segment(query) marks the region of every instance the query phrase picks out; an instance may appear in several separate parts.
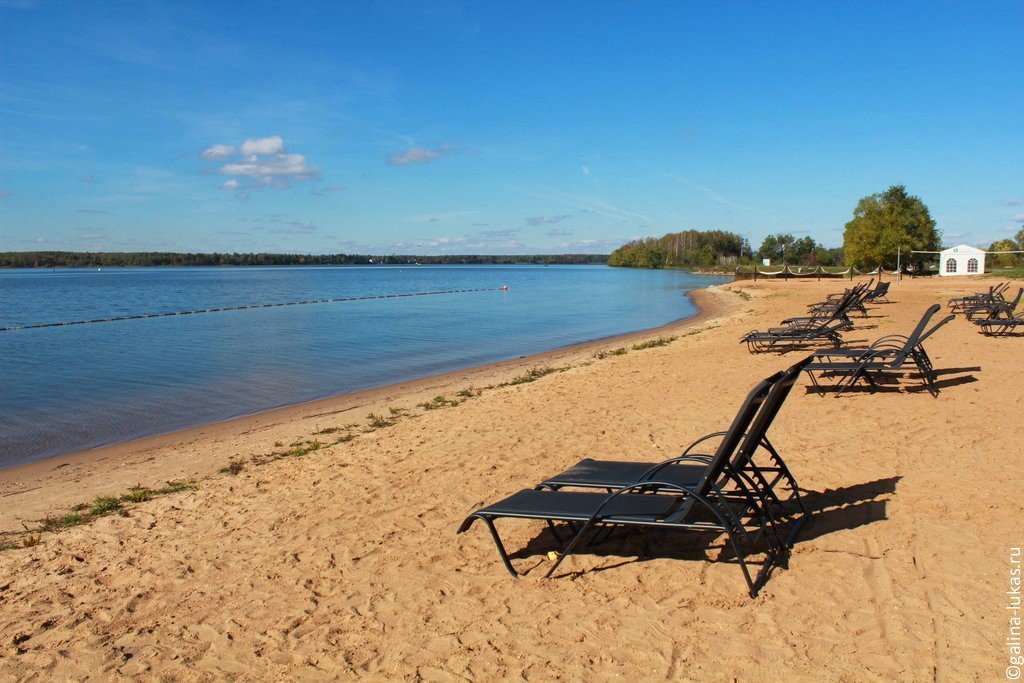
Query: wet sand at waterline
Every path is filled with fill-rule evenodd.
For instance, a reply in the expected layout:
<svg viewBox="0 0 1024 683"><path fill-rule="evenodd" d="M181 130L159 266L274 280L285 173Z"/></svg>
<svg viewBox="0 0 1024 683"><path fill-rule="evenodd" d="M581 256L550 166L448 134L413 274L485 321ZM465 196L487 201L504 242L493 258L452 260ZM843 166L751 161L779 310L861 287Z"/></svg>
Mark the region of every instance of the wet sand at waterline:
<svg viewBox="0 0 1024 683"><path fill-rule="evenodd" d="M137 674L178 679L374 678L687 679L992 680L1005 670L1010 549L1024 544L1019 476L1024 469L1020 399L1024 378L1024 338L989 339L959 317L926 342L939 373L940 397L932 398L911 375L896 390L819 398L800 381L769 433L817 512L797 542L786 569L776 570L757 599L750 599L737 565L718 559L723 541L694 536L624 535L567 559L555 580L541 580L552 545L540 522L499 521L509 551L528 550L515 561L527 576L516 582L507 575L483 526L457 537L454 531L467 514L590 456L657 460L673 456L702 434L726 428L755 381L795 362L801 353L751 355L737 340L743 332L775 324L849 282L735 282L696 293L702 317L639 335L301 406L5 471L0 480L0 529L12 532L102 495L117 495L136 485L158 488L164 481L195 477L199 488L163 496L59 533L44 533L38 545L0 552L0 674L14 678L107 678ZM928 305L989 286L992 279L904 280L844 337L852 344L910 330ZM667 345L597 358L594 354L666 335L679 337ZM427 410L417 405L474 386L464 403ZM566 369L528 383L498 386L540 365ZM326 445L301 456L265 457L311 441ZM389 417L390 425L369 431L368 413ZM232 459L243 464L237 474L219 473Z"/></svg>

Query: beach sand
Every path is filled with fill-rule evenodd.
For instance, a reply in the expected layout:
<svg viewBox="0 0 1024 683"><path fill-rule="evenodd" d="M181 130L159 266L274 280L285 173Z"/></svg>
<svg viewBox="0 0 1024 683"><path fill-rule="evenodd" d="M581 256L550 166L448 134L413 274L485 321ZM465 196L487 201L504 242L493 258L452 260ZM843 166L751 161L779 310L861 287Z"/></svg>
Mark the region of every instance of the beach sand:
<svg viewBox="0 0 1024 683"><path fill-rule="evenodd" d="M757 599L750 599L737 565L718 559L723 539L624 534L565 560L555 580L542 580L553 544L540 522L498 522L509 550L529 549L516 563L527 575L517 582L505 573L485 527L454 534L465 515L590 456L657 460L670 457L707 432L725 429L754 382L799 360L801 353L751 355L737 340L742 333L802 313L805 305L849 282L744 282L698 292L703 318L643 334L311 404L0 472L0 530L14 531L91 499L173 479L197 478L199 488L156 498L75 528L43 534L39 545L0 552L0 677L102 679L136 675L183 680L377 678L472 679L891 680L1001 679L1007 662L1009 548L1024 545L1022 517L1024 338L989 339L959 317L927 341L943 390L936 400L910 376L894 391L819 398L801 379L769 433L818 512L797 541L787 568L775 571ZM904 280L844 337L852 344L911 329L928 305L993 284L990 279ZM253 465L251 459L312 442L331 443L345 433L354 438L301 455ZM483 391L458 405L426 410L416 405L472 386ZM679 336L669 345L596 358L595 353L666 335ZM568 368L528 383L497 387L534 366ZM389 416L391 406L401 412L393 425L366 432L369 412ZM244 463L238 475L218 473L233 458Z"/></svg>

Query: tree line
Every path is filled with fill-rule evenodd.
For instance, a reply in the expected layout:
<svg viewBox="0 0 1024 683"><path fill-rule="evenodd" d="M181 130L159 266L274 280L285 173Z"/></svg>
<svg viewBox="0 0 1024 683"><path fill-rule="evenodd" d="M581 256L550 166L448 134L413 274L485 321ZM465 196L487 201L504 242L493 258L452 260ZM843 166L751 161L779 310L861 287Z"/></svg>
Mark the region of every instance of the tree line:
<svg viewBox="0 0 1024 683"><path fill-rule="evenodd" d="M751 255L750 245L744 237L735 233L721 230L687 230L680 232L667 234L659 238L650 237L629 242L615 250L608 258L608 266L651 268L674 267L734 267L745 254Z"/></svg>
<svg viewBox="0 0 1024 683"><path fill-rule="evenodd" d="M608 264L614 266L651 268L672 267L730 267L769 259L772 265L844 266L871 269L880 266L887 269L896 268L898 258L900 263L922 269L935 262L934 254L913 254L914 251L935 252L941 249L941 235L927 207L919 197L909 194L904 185L894 185L884 191L861 198L855 207L852 219L845 224L842 247L830 248L818 243L810 236L795 237L791 232L766 235L755 255L743 236L722 230L697 231L691 230L631 241L609 255ZM1024 250L1024 227L1014 238L997 241L987 251L1005 251ZM993 254L992 266L1018 266L1024 261L1019 254Z"/></svg>
<svg viewBox="0 0 1024 683"><path fill-rule="evenodd" d="M280 266L303 265L357 265L472 264L476 265L495 264L571 264L578 265L603 264L608 260L608 255L586 254L535 255L381 255L325 254L221 253L133 252L83 252L40 251L36 252L0 252L0 267L13 268L92 267L181 266Z"/></svg>

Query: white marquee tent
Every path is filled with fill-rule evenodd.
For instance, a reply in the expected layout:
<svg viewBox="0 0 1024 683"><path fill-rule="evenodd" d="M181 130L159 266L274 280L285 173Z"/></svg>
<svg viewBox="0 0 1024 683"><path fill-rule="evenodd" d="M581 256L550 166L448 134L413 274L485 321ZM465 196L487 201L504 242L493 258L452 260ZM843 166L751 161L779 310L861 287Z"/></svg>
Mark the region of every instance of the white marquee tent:
<svg viewBox="0 0 1024 683"><path fill-rule="evenodd" d="M964 275L977 275L985 273L985 251L965 244L955 246L939 251L939 272L940 276Z"/></svg>

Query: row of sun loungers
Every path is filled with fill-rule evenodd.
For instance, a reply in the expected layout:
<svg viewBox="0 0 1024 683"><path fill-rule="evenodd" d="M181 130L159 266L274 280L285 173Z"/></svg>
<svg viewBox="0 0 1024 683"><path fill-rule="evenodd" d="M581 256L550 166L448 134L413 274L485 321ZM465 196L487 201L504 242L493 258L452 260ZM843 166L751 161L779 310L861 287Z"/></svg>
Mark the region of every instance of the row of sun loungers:
<svg viewBox="0 0 1024 683"><path fill-rule="evenodd" d="M1016 310L1024 293L1024 288L1019 289L1015 298L1009 302L1004 296L1010 285L1009 281L989 288L988 292L981 293L950 299L948 303L950 310L964 314L966 318L978 326L980 332L988 336L1004 336L1017 332L1018 328L1024 324L1024 311L1018 313Z"/></svg>
<svg viewBox="0 0 1024 683"><path fill-rule="evenodd" d="M888 282L871 289L868 282L809 306L809 315L783 321L783 325L742 337L752 350L786 349L825 340L835 347L817 351L793 365L762 380L749 392L728 429L701 436L677 457L659 462L584 459L566 470L470 514L457 529L461 535L479 520L488 528L504 566L513 577L520 577L496 527L497 520L516 519L544 521L561 550L549 553L552 562L544 577L552 576L567 556L585 546L603 542L617 529L656 529L698 534L723 534L742 573L751 597L755 597L775 567L783 566L801 529L810 516L794 476L769 439L768 431L802 372L806 372L816 390L823 394L823 378L838 378L836 396L863 379L873 390L880 375L900 374L913 363L931 395L937 396L936 371L922 344L956 315L952 313L933 323L941 307L938 303L927 309L909 335L886 335L865 348L841 348L841 331L852 328L851 311L866 313L865 303L887 301ZM978 297L963 297L949 308L963 313L984 302L991 307L1001 300L1002 324L1012 326L1024 321L1011 315L1024 292L1023 288L1011 305L1002 299L1003 288ZM760 556L759 567L750 558Z"/></svg>
<svg viewBox="0 0 1024 683"><path fill-rule="evenodd" d="M848 290L835 299L829 299L810 306L810 315L785 319L780 326L761 331L755 330L748 333L741 338L741 342L746 343L750 352L783 352L788 350L827 343L837 348L842 345L842 332L853 328L853 323L850 317L852 311L861 310L866 314L865 302L874 291L869 288L873 280Z"/></svg>

